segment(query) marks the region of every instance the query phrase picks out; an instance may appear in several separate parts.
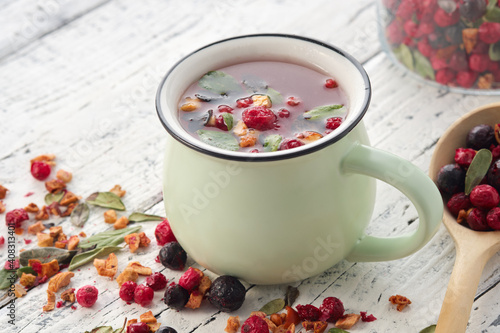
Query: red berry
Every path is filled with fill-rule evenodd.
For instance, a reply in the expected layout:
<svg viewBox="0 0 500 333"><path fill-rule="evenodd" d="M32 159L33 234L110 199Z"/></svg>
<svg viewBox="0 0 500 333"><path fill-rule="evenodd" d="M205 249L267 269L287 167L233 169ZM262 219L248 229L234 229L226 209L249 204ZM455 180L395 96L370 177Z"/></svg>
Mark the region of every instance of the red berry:
<svg viewBox="0 0 500 333"><path fill-rule="evenodd" d="M265 130L273 129L277 120L276 115L269 109L263 106L257 106L259 107L254 107L246 109L242 114L242 119L245 124L250 128L254 128L255 129L264 131Z"/></svg>
<svg viewBox="0 0 500 333"><path fill-rule="evenodd" d="M396 16L402 19L402 21L406 21L410 19L414 15L412 14L416 13L419 6L418 1L420 0L403 0L399 6L396 12Z"/></svg>
<svg viewBox="0 0 500 333"><path fill-rule="evenodd" d="M418 30L418 24L411 20L409 20L404 23L404 29L406 33L409 37L415 38L417 34Z"/></svg>
<svg viewBox="0 0 500 333"><path fill-rule="evenodd" d="M303 322L304 320L311 321L318 321L321 315L321 311L316 307L310 304L306 304L308 305L297 305L296 308L300 318Z"/></svg>
<svg viewBox="0 0 500 333"><path fill-rule="evenodd" d="M445 60L436 53L436 54L433 55L430 60L431 62L431 66L432 66L434 70L438 71L439 70L444 69L448 67L448 64L446 60Z"/></svg>
<svg viewBox="0 0 500 333"><path fill-rule="evenodd" d="M5 219L6 221L6 225L9 227L17 228L21 227L21 223L29 219L28 213L22 208L18 208L20 209L15 209L6 213Z"/></svg>
<svg viewBox="0 0 500 333"><path fill-rule="evenodd" d="M421 21L419 25L415 36L416 38L420 38L429 34L435 31L435 25L431 22L429 22Z"/></svg>
<svg viewBox="0 0 500 333"><path fill-rule="evenodd" d="M146 285L148 286L155 291L157 291L161 290L165 288L168 282L166 278L163 274L159 272L156 272L146 278Z"/></svg>
<svg viewBox="0 0 500 333"><path fill-rule="evenodd" d="M342 118L338 117L331 117L333 118L328 118L326 122L326 128L329 129L333 130L337 128L341 125L342 121Z"/></svg>
<svg viewBox="0 0 500 333"><path fill-rule="evenodd" d="M220 129L224 131L228 131L228 128L226 124L222 115L220 115L216 117L216 119L215 126Z"/></svg>
<svg viewBox="0 0 500 333"><path fill-rule="evenodd" d="M5 242L5 240L3 236L0 236L0 246L4 244Z"/></svg>
<svg viewBox="0 0 500 333"><path fill-rule="evenodd" d="M138 285L135 290L134 293L134 301L140 305L145 306L149 305L152 301L154 296L154 292L153 289L145 285Z"/></svg>
<svg viewBox="0 0 500 333"><path fill-rule="evenodd" d="M288 97L287 102L288 105L291 106L296 106L300 104L301 102L298 98L291 96L292 97Z"/></svg>
<svg viewBox="0 0 500 333"><path fill-rule="evenodd" d="M456 163L465 168L468 168L469 166L476 154L476 150L469 148L459 148L455 150L455 154L454 159Z"/></svg>
<svg viewBox="0 0 500 333"><path fill-rule="evenodd" d="M197 288L200 282L202 277L199 270L197 270L192 267L190 267L180 278L178 284L189 292L193 291L196 287Z"/></svg>
<svg viewBox="0 0 500 333"><path fill-rule="evenodd" d="M500 196L495 188L486 184L478 185L473 188L470 194L470 200L473 206L483 209L490 209L496 206L500 203Z"/></svg>
<svg viewBox="0 0 500 333"><path fill-rule="evenodd" d="M249 317L243 324L241 328L241 332L244 333L269 333L269 329L268 325L265 320L259 317L254 315L254 316Z"/></svg>
<svg viewBox="0 0 500 333"><path fill-rule="evenodd" d="M132 302L134 299L134 293L137 286L137 284L133 281L125 281L120 288L119 293L120 298L126 302Z"/></svg>
<svg viewBox="0 0 500 333"><path fill-rule="evenodd" d="M331 79L327 79L325 85L325 87L329 89L336 88L338 87L338 83L335 80Z"/></svg>
<svg viewBox="0 0 500 333"><path fill-rule="evenodd" d="M278 112L278 116L281 118L288 118L290 115L290 111L286 110L288 109L281 108Z"/></svg>
<svg viewBox="0 0 500 333"><path fill-rule="evenodd" d="M252 98L248 97L247 98L243 98L239 99L236 101L238 109L239 108L245 108L250 106L254 103L253 102Z"/></svg>
<svg viewBox="0 0 500 333"><path fill-rule="evenodd" d="M127 333L150 333L151 331L150 327L146 323L140 322L136 322L138 323L133 323L128 326L127 329Z"/></svg>
<svg viewBox="0 0 500 333"><path fill-rule="evenodd" d="M485 43L489 44L493 44L498 42L499 40L500 42L500 23L494 22L483 22L479 27L478 31L479 33L479 39Z"/></svg>
<svg viewBox="0 0 500 333"><path fill-rule="evenodd" d="M427 38L423 38L418 42L417 47L418 49L421 54L428 58L432 57L433 51L433 50L429 43Z"/></svg>
<svg viewBox="0 0 500 333"><path fill-rule="evenodd" d="M469 59L469 66L471 70L478 72L483 72L487 70L489 66L489 55L487 54L472 54Z"/></svg>
<svg viewBox="0 0 500 333"><path fill-rule="evenodd" d="M435 12L433 17L436 24L441 27L445 27L453 25L457 23L460 19L460 15L459 10L456 10L451 13L447 13L446 11L441 8L438 8Z"/></svg>
<svg viewBox="0 0 500 333"><path fill-rule="evenodd" d="M476 81L479 74L471 70L467 70L465 71L461 71L457 73L456 80L457 84L461 86L461 87L468 88L472 87Z"/></svg>
<svg viewBox="0 0 500 333"><path fill-rule="evenodd" d="M474 54L487 54L489 51L490 45L479 40L474 47L471 53Z"/></svg>
<svg viewBox="0 0 500 333"><path fill-rule="evenodd" d="M36 161L31 164L31 173L35 179L40 180L44 180L50 175L51 169L50 165L45 162L41 161Z"/></svg>
<svg viewBox="0 0 500 333"><path fill-rule="evenodd" d="M295 148L303 145L305 144L300 141L295 139L287 139L283 141L282 141L280 145L279 150L285 150Z"/></svg>
<svg viewBox="0 0 500 333"><path fill-rule="evenodd" d="M476 231L485 231L489 230L489 227L487 223L486 216L486 212L482 210L477 208L473 208L469 213L467 216L467 222L471 229L475 230Z"/></svg>
<svg viewBox="0 0 500 333"><path fill-rule="evenodd" d="M488 226L493 229L496 230L500 230L500 208L498 207L494 207L494 208L490 210L487 214L486 218Z"/></svg>
<svg viewBox="0 0 500 333"><path fill-rule="evenodd" d="M342 302L338 298L334 297L328 297L324 299L322 304L319 309L321 313L321 317L320 320L329 322L334 323L344 315L344 307Z"/></svg>
<svg viewBox="0 0 500 333"><path fill-rule="evenodd" d="M158 245L162 246L168 243L173 241L177 241L173 232L167 219L165 219L155 227L155 237L157 241Z"/></svg>
<svg viewBox="0 0 500 333"><path fill-rule="evenodd" d="M468 63L465 54L462 52L456 52L454 53L453 53L449 61L449 68L453 69L455 71L463 71L468 69Z"/></svg>
<svg viewBox="0 0 500 333"><path fill-rule="evenodd" d="M248 152L252 153L257 153L260 151L257 149L253 149Z"/></svg>
<svg viewBox="0 0 500 333"><path fill-rule="evenodd" d="M224 112L228 113L232 113L232 112L234 109L227 105L219 105L218 107L218 111L222 113Z"/></svg>
<svg viewBox="0 0 500 333"><path fill-rule="evenodd" d="M77 291L76 295L77 301L81 306L86 307L90 307L96 303L98 296L98 291L96 287L88 285L87 285L83 287L82 287Z"/></svg>
<svg viewBox="0 0 500 333"><path fill-rule="evenodd" d="M448 68L443 68L445 69L441 69L436 72L435 81L443 85L447 85L451 83L455 80L455 71L452 70Z"/></svg>
<svg viewBox="0 0 500 333"><path fill-rule="evenodd" d="M491 148L490 149L492 153L492 160L495 161L500 158L500 145L496 145L498 146L495 146Z"/></svg>
<svg viewBox="0 0 500 333"><path fill-rule="evenodd" d="M470 200L468 196L463 192L460 192L455 194L451 197L447 203L447 207L451 213L455 216L458 216L460 210L467 210L472 207L471 206Z"/></svg>
<svg viewBox="0 0 500 333"><path fill-rule="evenodd" d="M402 24L398 20L394 20L387 26L386 31L387 40L388 40L390 44L400 44L402 43L405 36L404 37L404 32Z"/></svg>

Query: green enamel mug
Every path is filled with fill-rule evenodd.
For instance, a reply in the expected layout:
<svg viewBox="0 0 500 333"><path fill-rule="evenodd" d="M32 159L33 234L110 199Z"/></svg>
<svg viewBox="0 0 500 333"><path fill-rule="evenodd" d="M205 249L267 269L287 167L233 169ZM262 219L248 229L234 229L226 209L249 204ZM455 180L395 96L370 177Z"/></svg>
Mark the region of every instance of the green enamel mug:
<svg viewBox="0 0 500 333"><path fill-rule="evenodd" d="M156 107L160 120L168 132L163 173L164 200L166 215L177 239L189 256L202 266L220 275L231 275L255 284L277 284L294 282L319 274L344 259L351 261L383 261L397 259L412 254L428 242L437 230L443 214L442 198L434 183L419 168L397 156L371 147L362 119L368 108L371 95L370 81L362 66L352 57L339 49L316 40L292 35L260 34L234 37L205 46L186 56L169 71L160 84L156 98ZM294 149L256 154L224 150L199 141L183 129L178 118L178 104L188 86L209 71L234 64L260 60L289 62L334 76L349 100L348 116L337 129L320 140ZM411 200L419 214L418 228L409 234L384 238L367 235L365 230L370 221L375 201L376 178L397 188Z"/></svg>

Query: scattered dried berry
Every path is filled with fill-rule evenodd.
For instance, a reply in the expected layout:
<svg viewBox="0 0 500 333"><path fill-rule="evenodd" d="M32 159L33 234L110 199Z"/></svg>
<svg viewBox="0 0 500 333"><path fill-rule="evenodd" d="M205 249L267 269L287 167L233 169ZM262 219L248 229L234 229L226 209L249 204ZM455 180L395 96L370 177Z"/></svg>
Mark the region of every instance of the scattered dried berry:
<svg viewBox="0 0 500 333"><path fill-rule="evenodd" d="M120 288L119 293L120 298L126 302L130 302L134 301L134 294L136 287L137 289L137 284L133 281L127 281L122 284Z"/></svg>
<svg viewBox="0 0 500 333"><path fill-rule="evenodd" d="M180 277L179 281L179 285L180 285L184 288L190 292L197 288L200 283L201 279L203 275L200 270L191 267Z"/></svg>
<svg viewBox="0 0 500 333"><path fill-rule="evenodd" d="M241 328L241 332L244 333L268 333L269 329L268 325L264 319L258 316L251 316L244 322Z"/></svg>
<svg viewBox="0 0 500 333"><path fill-rule="evenodd" d="M159 257L161 262L165 267L175 270L183 270L187 259L187 255L186 253L178 242L174 241L168 243L163 246L159 253Z"/></svg>
<svg viewBox="0 0 500 333"><path fill-rule="evenodd" d="M31 173L35 179L42 181L46 179L50 175L51 171L51 168L49 164L45 162L41 161L36 161L31 164Z"/></svg>
<svg viewBox="0 0 500 333"><path fill-rule="evenodd" d="M239 280L234 277L225 275L219 277L213 281L212 285L209 290L208 295L208 299L212 305L213 305L218 309L225 312L230 312L239 309L245 300L246 290Z"/></svg>
<svg viewBox="0 0 500 333"><path fill-rule="evenodd" d="M168 282L166 278L163 274L159 272L156 272L146 278L146 285L148 286L155 291L157 291L161 290L165 288Z"/></svg>
<svg viewBox="0 0 500 333"><path fill-rule="evenodd" d="M138 323L133 323L128 326L127 329L127 333L150 333L151 331L149 326L145 323L141 322L136 322Z"/></svg>
<svg viewBox="0 0 500 333"><path fill-rule="evenodd" d="M447 203L447 207L452 214L456 217L462 209L463 210L467 210L471 207L471 203L469 198L464 192L460 192L455 194L451 197Z"/></svg>
<svg viewBox="0 0 500 333"><path fill-rule="evenodd" d="M301 320L306 321L316 321L320 319L321 314L320 310L316 307L310 304L306 304L308 305L297 305L296 308L298 313Z"/></svg>
<svg viewBox="0 0 500 333"><path fill-rule="evenodd" d="M188 291L179 285L175 284L169 286L165 292L164 297L164 303L170 307L179 311L185 306L188 301L190 296Z"/></svg>
<svg viewBox="0 0 500 333"><path fill-rule="evenodd" d="M7 212L5 218L7 227L8 226L14 228L20 228L23 221L29 220L29 218L28 214L24 209L20 208Z"/></svg>
<svg viewBox="0 0 500 333"><path fill-rule="evenodd" d="M332 323L336 322L339 319L344 315L344 307L342 302L338 298L334 297L326 297L323 301L319 309L321 313L320 320Z"/></svg>
<svg viewBox="0 0 500 333"><path fill-rule="evenodd" d="M86 307L90 307L96 303L98 296L98 291L96 287L88 285L85 286L80 288L79 288L76 294L76 297L77 301L81 306Z"/></svg>
<svg viewBox="0 0 500 333"><path fill-rule="evenodd" d="M152 301L154 297L154 290L151 288L145 285L139 285L135 288L134 295L134 301L138 304L142 306L146 306L150 304Z"/></svg>
<svg viewBox="0 0 500 333"><path fill-rule="evenodd" d="M173 232L167 219L165 219L157 225L155 229L155 237L158 244L158 245L162 246L170 242L177 241Z"/></svg>

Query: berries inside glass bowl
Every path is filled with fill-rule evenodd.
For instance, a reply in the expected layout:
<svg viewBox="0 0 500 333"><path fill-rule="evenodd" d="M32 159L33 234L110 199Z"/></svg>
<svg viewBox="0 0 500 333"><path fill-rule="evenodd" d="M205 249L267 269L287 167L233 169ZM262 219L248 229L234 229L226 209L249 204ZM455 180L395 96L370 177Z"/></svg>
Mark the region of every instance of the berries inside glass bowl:
<svg viewBox="0 0 500 333"><path fill-rule="evenodd" d="M438 172L436 183L445 201L449 212L456 217L458 222L476 231L500 230L500 155L498 151L500 147L500 124L491 125L487 124L482 124L472 127L464 139L465 147L458 147L453 154L455 163L444 165Z"/></svg>

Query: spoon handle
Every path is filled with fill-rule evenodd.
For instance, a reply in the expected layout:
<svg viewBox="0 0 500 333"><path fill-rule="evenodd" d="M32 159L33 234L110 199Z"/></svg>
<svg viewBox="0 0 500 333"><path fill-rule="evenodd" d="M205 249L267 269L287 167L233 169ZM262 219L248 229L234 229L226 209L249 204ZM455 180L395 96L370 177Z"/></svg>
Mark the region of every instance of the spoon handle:
<svg viewBox="0 0 500 333"><path fill-rule="evenodd" d="M436 328L435 333L462 333L466 331L467 325L469 319L472 306L483 269L490 256L486 252L472 248L462 252L458 247L454 267L450 279L443 303Z"/></svg>

